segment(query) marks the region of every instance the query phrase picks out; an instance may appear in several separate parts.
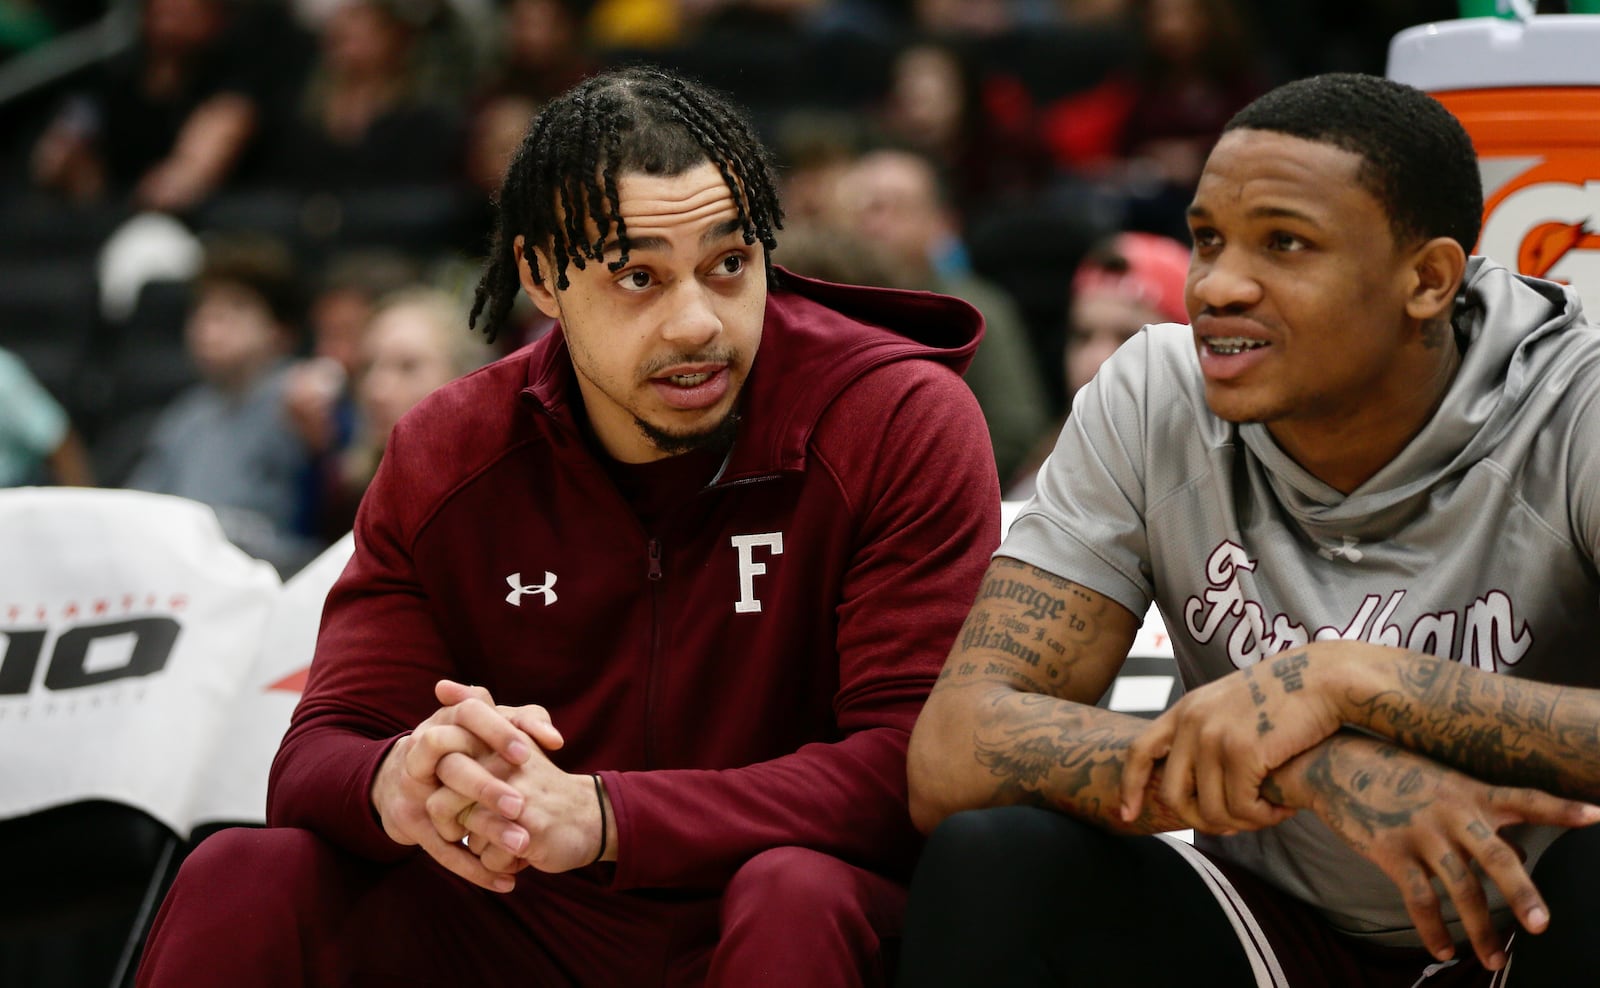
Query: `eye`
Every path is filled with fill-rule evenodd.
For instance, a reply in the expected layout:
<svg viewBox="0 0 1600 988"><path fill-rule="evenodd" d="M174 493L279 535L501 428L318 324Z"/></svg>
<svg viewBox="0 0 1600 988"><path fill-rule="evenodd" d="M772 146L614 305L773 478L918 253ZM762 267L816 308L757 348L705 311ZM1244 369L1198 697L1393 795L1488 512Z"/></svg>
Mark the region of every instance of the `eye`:
<svg viewBox="0 0 1600 988"><path fill-rule="evenodd" d="M656 283L653 277L648 271L641 269L634 269L624 273L616 279L616 284L623 289L630 292L640 292L648 289Z"/></svg>
<svg viewBox="0 0 1600 988"><path fill-rule="evenodd" d="M1305 250L1308 246L1307 242L1295 235L1284 231L1274 231L1267 236L1267 245L1271 250L1289 252Z"/></svg>
<svg viewBox="0 0 1600 988"><path fill-rule="evenodd" d="M724 275L734 275L742 273L748 261L742 252L734 252L723 257L715 266L716 273Z"/></svg>
<svg viewBox="0 0 1600 988"><path fill-rule="evenodd" d="M1197 227L1192 229L1191 235L1195 248L1202 251L1219 246L1221 242L1220 234L1212 227Z"/></svg>

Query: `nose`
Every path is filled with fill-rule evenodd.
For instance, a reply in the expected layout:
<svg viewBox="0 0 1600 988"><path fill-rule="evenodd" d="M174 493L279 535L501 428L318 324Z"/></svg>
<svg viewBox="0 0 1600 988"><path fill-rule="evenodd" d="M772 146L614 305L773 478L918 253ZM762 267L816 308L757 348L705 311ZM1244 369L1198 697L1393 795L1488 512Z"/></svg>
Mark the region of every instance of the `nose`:
<svg viewBox="0 0 1600 988"><path fill-rule="evenodd" d="M1224 248L1211 258L1195 257L1191 264L1187 286L1190 297L1189 311L1208 310L1221 311L1251 307L1260 301L1262 289L1260 284L1249 267L1241 251Z"/></svg>
<svg viewBox="0 0 1600 988"><path fill-rule="evenodd" d="M662 327L663 338L688 350L700 347L716 338L722 332L722 322L707 288L696 279L682 279L674 293L674 303Z"/></svg>

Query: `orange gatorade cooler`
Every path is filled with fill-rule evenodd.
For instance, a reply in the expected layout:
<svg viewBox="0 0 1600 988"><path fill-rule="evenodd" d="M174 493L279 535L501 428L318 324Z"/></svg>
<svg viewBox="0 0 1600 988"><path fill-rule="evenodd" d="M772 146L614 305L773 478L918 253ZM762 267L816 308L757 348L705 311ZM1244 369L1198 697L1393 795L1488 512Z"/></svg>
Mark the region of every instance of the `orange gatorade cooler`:
<svg viewBox="0 0 1600 988"><path fill-rule="evenodd" d="M1422 25L1400 32L1390 43L1387 77L1428 91L1454 113L1471 136L1478 154L1485 198L1485 220L1476 251L1521 272L1574 286L1591 321L1600 320L1600 14L1561 14L1518 18L1478 17Z"/></svg>

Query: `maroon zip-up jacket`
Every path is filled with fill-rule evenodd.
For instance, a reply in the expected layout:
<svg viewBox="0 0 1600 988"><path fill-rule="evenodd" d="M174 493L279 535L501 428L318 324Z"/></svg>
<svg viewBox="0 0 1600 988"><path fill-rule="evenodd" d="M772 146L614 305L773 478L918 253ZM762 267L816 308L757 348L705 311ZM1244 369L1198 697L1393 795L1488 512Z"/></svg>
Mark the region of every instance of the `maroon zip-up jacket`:
<svg viewBox="0 0 1600 988"><path fill-rule="evenodd" d="M411 852L388 839L369 804L370 783L388 746L438 708L431 689L440 677L486 686L501 704L543 704L567 741L551 758L568 772L601 772L617 818L618 848L613 887L719 887L752 855L777 846L804 846L895 875L905 872L919 844L906 810L905 753L909 733L999 541L999 489L983 417L960 376L981 338L981 318L965 303L931 294L844 287L802 279L780 269L744 395L738 436L719 477L647 532L579 431L574 374L560 331L437 391L399 422L357 518L354 556L329 596L307 687L273 766L267 809L271 825L305 827L362 856L389 860Z"/></svg>

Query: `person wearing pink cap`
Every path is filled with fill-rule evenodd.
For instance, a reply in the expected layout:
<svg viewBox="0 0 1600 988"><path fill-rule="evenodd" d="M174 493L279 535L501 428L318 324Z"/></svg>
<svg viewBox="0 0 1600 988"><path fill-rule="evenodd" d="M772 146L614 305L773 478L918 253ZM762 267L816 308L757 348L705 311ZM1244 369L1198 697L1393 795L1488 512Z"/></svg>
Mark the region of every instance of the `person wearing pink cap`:
<svg viewBox="0 0 1600 988"><path fill-rule="evenodd" d="M1184 304L1184 285L1191 251L1173 238L1142 232L1123 232L1106 239L1090 251L1077 268L1072 279L1064 363L1069 395L1076 394L1092 377L1103 361L1145 325L1167 323L1189 324Z"/></svg>
<svg viewBox="0 0 1600 988"><path fill-rule="evenodd" d="M1141 232L1120 232L1098 242L1086 254L1071 277L1063 365L1068 397L1076 395L1089 381L1103 362L1146 325L1189 322L1184 303L1184 285L1191 251L1170 237ZM1040 438L1006 493L1007 500L1023 500L1032 495L1038 468L1053 448L1063 422L1056 420Z"/></svg>

